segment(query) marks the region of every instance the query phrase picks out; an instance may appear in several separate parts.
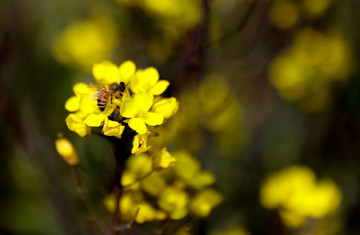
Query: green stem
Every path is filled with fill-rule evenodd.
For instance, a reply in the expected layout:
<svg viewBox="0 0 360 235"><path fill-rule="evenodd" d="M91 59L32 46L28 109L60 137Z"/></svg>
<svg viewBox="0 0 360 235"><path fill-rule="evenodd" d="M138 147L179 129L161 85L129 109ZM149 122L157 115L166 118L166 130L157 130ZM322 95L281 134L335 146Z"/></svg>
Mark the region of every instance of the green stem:
<svg viewBox="0 0 360 235"><path fill-rule="evenodd" d="M76 166L72 166L72 170L74 178L77 187L78 193L79 191L80 196L84 203L87 208L90 215L94 220L96 225L102 234L106 234L106 230L104 226L95 214L94 210L92 206L85 193L85 189L82 183L82 181L79 172L79 166L75 165Z"/></svg>
<svg viewBox="0 0 360 235"><path fill-rule="evenodd" d="M115 183L114 187L115 195L115 210L113 214L112 225L111 235L116 235L118 234L118 230L117 232L116 229L119 225L121 220L120 205L120 199L122 195L122 190L121 179L123 171L123 164L120 163L117 158L115 172Z"/></svg>

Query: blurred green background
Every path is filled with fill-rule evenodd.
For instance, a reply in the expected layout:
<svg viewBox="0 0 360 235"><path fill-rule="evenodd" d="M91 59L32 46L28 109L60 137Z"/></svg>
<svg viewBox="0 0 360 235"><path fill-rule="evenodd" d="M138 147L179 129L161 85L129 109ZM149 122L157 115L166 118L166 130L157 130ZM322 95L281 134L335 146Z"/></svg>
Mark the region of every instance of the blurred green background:
<svg viewBox="0 0 360 235"><path fill-rule="evenodd" d="M358 66L360 33L359 1L301 0L250 1L234 0L77 0L30 1L6 0L0 2L0 121L2 128L0 140L0 234L88 234L91 229L87 219L87 211L76 191L71 170L56 153L54 143L59 132L70 139L79 153L82 170L110 191L114 160L108 143L99 136L79 137L68 130L64 121L67 114L63 104L73 94L72 87L76 82L95 83L90 71L93 63L110 60L117 64L129 59L134 61L139 68L154 66L159 70L161 78L170 81L171 85L165 93L180 100L180 110L168 143L170 148L184 148L200 159L204 169L213 171L217 177L216 188L222 192L225 199L208 218L195 222L192 234L241 234L240 229L250 234L360 234L360 153L360 83ZM340 206L328 216L296 228L290 228L284 224L276 210L266 209L259 201L261 185L270 174L292 165L309 166L319 179L331 178L343 193ZM109 222L112 216L106 212L103 203L104 195L88 184L89 194L99 214ZM124 234L152 234L152 229L124 231Z"/></svg>

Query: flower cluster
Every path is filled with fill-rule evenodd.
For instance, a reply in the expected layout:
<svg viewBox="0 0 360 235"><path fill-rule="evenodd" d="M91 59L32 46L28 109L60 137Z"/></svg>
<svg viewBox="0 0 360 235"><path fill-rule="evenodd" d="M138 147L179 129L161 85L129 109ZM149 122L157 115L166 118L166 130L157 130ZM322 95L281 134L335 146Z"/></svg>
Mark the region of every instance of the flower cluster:
<svg viewBox="0 0 360 235"><path fill-rule="evenodd" d="M305 28L298 32L291 46L287 48L278 54L270 65L269 70L269 76L272 83L283 98L289 101L296 102L304 111L313 112L319 111L325 107L329 102L331 98L331 91L333 84L337 84L346 80L347 76L351 73L352 68L351 57L352 59L351 51L348 44L340 36L333 34L327 34L311 28Z"/></svg>
<svg viewBox="0 0 360 235"><path fill-rule="evenodd" d="M124 193L120 201L120 209L122 217L126 220L130 220L134 219L138 223L142 223L150 221L170 219L177 220L184 218L189 213L198 217L204 217L208 216L214 206L218 205L222 200L222 195L215 190L208 187L215 182L215 177L212 173L201 170L200 163L187 152L175 152L172 156L164 149L153 158L146 154L141 154L133 156L128 159L125 172L124 172L121 183L124 189ZM115 211L114 195L110 195L105 200L105 205L109 211Z"/></svg>
<svg viewBox="0 0 360 235"><path fill-rule="evenodd" d="M314 173L309 168L298 166L292 166L270 176L264 183L261 188L261 192L260 199L263 206L270 209L279 208L279 214L286 224L291 227L297 227L302 225L307 217L318 219L324 217L339 206L342 196L341 191L333 181L329 179L325 179L318 182Z"/></svg>
<svg viewBox="0 0 360 235"><path fill-rule="evenodd" d="M136 69L135 64L131 61L126 61L119 66L117 66L108 60L93 66L93 72L97 85L88 85L84 83L76 83L73 88L75 96L69 98L65 104L65 108L72 113L67 116L66 123L69 129L82 137L89 135L91 132L91 128L102 128L102 133L107 136L113 136L121 139L122 134L127 126L142 136L136 136L140 150L133 150L140 152L144 147L142 143L145 137L148 133L149 126L155 126L163 124L164 120L172 116L178 109L178 103L175 98L163 98L159 96L167 89L169 82L165 80L159 80L159 73L155 68L151 67L143 69Z"/></svg>
<svg viewBox="0 0 360 235"><path fill-rule="evenodd" d="M164 135L161 130L154 130L155 126L163 125L164 121L174 115L178 109L178 102L174 97L164 98L160 96L169 86L169 81L161 80L158 71L152 67L138 70L132 61L126 61L118 66L109 61L105 61L94 65L92 71L96 81L97 85L88 85L84 83L76 83L73 88L75 95L69 98L64 107L71 112L66 119L66 123L69 129L82 137L86 136L94 132L110 137L114 140L126 143L132 141L131 156L124 156L124 169L121 173L121 187L122 193L120 197L110 194L105 200L105 204L108 210L115 213L119 211L122 219L142 223L157 220L161 221L170 219L179 220L190 214L199 217L207 217L214 206L218 205L222 200L222 195L214 189L208 187L215 182L215 177L212 173L202 170L199 162L189 154L185 152L177 152L170 154L165 147ZM64 158L70 158L66 151ZM119 208L115 207L119 199Z"/></svg>
<svg viewBox="0 0 360 235"><path fill-rule="evenodd" d="M171 126L170 130L165 130L169 140L175 142L187 149L195 153L200 149L204 147L204 141L210 134L215 146L225 152L229 152L236 151L241 145L238 141L243 139L245 131L243 125L243 112L241 104L236 99L236 95L226 77L217 73L208 73L199 84L188 84L187 88L183 90L178 99L183 106L169 124Z"/></svg>

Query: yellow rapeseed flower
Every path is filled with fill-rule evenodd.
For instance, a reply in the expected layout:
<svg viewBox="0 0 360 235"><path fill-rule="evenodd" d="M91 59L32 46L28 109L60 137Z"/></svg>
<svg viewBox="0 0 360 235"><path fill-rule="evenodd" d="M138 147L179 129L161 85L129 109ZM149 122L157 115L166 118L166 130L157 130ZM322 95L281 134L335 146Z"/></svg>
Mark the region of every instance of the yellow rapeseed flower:
<svg viewBox="0 0 360 235"><path fill-rule="evenodd" d="M188 214L188 208L187 208L189 201L189 197L186 192L178 188L172 187L168 187L163 191L158 200L158 205L159 203L160 208L169 213L170 218L176 220L182 219L184 217Z"/></svg>
<svg viewBox="0 0 360 235"><path fill-rule="evenodd" d="M214 207L219 204L220 204L223 199L222 195L218 192L212 189L204 189L196 194L191 200L190 205L190 209L193 214L200 217L205 217L209 215L213 207Z"/></svg>
<svg viewBox="0 0 360 235"><path fill-rule="evenodd" d="M123 117L130 118L128 122L130 128L131 128L140 134L145 134L147 130L146 124L151 126L162 125L164 118L161 114L153 112L149 112L150 109L153 103L153 97L147 93L138 93L140 94L135 94L134 98L128 98L123 100L120 110L120 113Z"/></svg>
<svg viewBox="0 0 360 235"><path fill-rule="evenodd" d="M165 80L159 80L160 77L158 71L153 67L149 67L143 70L139 70L135 73L135 77L132 79L131 84L131 90L135 93L148 93L152 95L161 95L166 89L169 85L169 82Z"/></svg>
<svg viewBox="0 0 360 235"><path fill-rule="evenodd" d="M279 208L279 214L284 221L284 223L291 227L296 227L301 226L307 217L316 218L321 218L337 208L341 202L342 194L340 190L332 180L328 179L317 182L315 175L309 168L297 166L292 166L270 176L268 178L264 183L261 188L260 200L263 206L272 209Z"/></svg>

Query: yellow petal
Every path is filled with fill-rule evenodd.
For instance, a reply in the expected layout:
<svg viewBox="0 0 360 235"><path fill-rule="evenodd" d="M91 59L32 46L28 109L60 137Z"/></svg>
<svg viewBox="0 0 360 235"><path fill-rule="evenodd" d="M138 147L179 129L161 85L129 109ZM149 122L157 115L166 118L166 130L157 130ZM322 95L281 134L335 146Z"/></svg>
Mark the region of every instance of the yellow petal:
<svg viewBox="0 0 360 235"><path fill-rule="evenodd" d="M76 95L76 96L80 96L85 94L89 94L93 93L94 89L93 89L88 85L85 83L79 82L81 83L77 83L73 86L73 90Z"/></svg>
<svg viewBox="0 0 360 235"><path fill-rule="evenodd" d="M85 118L84 123L88 126L93 127L97 127L101 126L105 118L103 115L99 114L91 114L89 115Z"/></svg>
<svg viewBox="0 0 360 235"><path fill-rule="evenodd" d="M74 112L78 110L79 109L80 97L76 96L72 96L74 97L70 97L66 102L65 105L65 109L70 112Z"/></svg>
<svg viewBox="0 0 360 235"><path fill-rule="evenodd" d="M150 132L148 132L142 135L140 134L135 135L134 139L133 140L133 145L131 153L136 155L147 152L150 148L152 146L147 146L148 138Z"/></svg>
<svg viewBox="0 0 360 235"><path fill-rule="evenodd" d="M149 87L149 88L155 85L159 79L159 74L156 68L152 67L149 67L145 69L144 68L141 81Z"/></svg>
<svg viewBox="0 0 360 235"><path fill-rule="evenodd" d="M93 75L98 84L109 84L115 82L120 82L120 78L118 72L118 68L116 65L109 61L105 61L103 62L94 64L92 72L93 72Z"/></svg>
<svg viewBox="0 0 360 235"><path fill-rule="evenodd" d="M130 84L130 87L133 93L137 93L146 92L146 88L141 80L143 74L143 70L137 70Z"/></svg>
<svg viewBox="0 0 360 235"><path fill-rule="evenodd" d="M130 118L135 117L138 112L138 108L134 99L130 98L126 98L128 99L124 99L121 105L120 112L121 116L128 118Z"/></svg>
<svg viewBox="0 0 360 235"><path fill-rule="evenodd" d="M97 101L93 99L89 98L92 96L90 95L82 95L80 98L79 107L81 111L87 114L99 112L99 110L97 106Z"/></svg>
<svg viewBox="0 0 360 235"><path fill-rule="evenodd" d="M78 116L83 113L80 112L75 113L77 114L69 114L65 120L67 125L69 129L70 130L78 134L79 136L84 137L90 134L91 133L91 129L83 123L83 117Z"/></svg>
<svg viewBox="0 0 360 235"><path fill-rule="evenodd" d="M152 108L152 109L154 112L162 114L165 117L163 118L168 118L175 114L178 110L179 106L179 104L174 97L172 97L170 98L162 99L154 104Z"/></svg>
<svg viewBox="0 0 360 235"><path fill-rule="evenodd" d="M148 112L142 117L146 124L150 125L151 126L161 125L163 123L164 119L163 115L162 115L158 113L150 112Z"/></svg>
<svg viewBox="0 0 360 235"><path fill-rule="evenodd" d="M146 124L145 123L142 118L131 118L128 124L130 128L134 130L138 133L141 134L145 134L147 130Z"/></svg>
<svg viewBox="0 0 360 235"><path fill-rule="evenodd" d="M122 79L125 83L129 82L130 78L134 75L136 69L136 65L132 61L128 60L124 62L119 66L119 73Z"/></svg>
<svg viewBox="0 0 360 235"><path fill-rule="evenodd" d="M166 90L170 83L168 81L164 80L161 80L155 84L149 91L151 94L155 95L159 95L161 94Z"/></svg>
<svg viewBox="0 0 360 235"><path fill-rule="evenodd" d="M116 121L108 120L110 119L106 118L105 121L104 125L103 130L104 135L109 136L114 136L118 138L121 138L121 136L125 128L122 124Z"/></svg>
<svg viewBox="0 0 360 235"><path fill-rule="evenodd" d="M73 125L74 129L73 131L79 135L80 137L84 137L89 135L91 132L91 128L86 125L83 123L78 123Z"/></svg>
<svg viewBox="0 0 360 235"><path fill-rule="evenodd" d="M153 103L153 96L148 93L138 93L140 94L135 94L134 99L136 103L137 106L141 111L146 112L150 109Z"/></svg>

